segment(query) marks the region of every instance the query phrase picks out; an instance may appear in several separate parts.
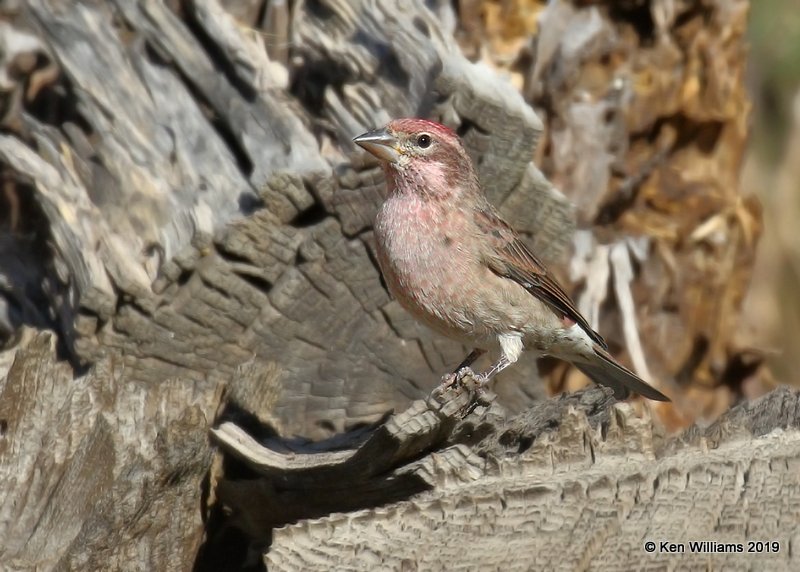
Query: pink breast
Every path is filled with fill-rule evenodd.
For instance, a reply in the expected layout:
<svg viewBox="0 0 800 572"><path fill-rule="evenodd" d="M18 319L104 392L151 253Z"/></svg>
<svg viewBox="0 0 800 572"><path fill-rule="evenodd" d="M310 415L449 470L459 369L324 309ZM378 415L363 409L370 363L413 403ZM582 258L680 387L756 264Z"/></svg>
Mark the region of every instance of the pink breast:
<svg viewBox="0 0 800 572"><path fill-rule="evenodd" d="M454 226L452 217L447 218L438 204L429 205L420 201L396 201L393 205L391 199L380 214L378 227L379 257L384 276L391 293L412 315L439 331L451 335L457 334L456 330L472 329L475 320L471 315L473 302L477 294L475 280L466 279L481 270L458 246L458 232L462 230Z"/></svg>

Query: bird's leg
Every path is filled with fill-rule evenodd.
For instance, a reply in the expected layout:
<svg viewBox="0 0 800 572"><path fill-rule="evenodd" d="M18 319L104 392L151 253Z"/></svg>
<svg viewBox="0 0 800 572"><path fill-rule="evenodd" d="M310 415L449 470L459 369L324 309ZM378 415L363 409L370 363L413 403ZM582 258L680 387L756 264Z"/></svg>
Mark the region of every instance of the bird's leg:
<svg viewBox="0 0 800 572"><path fill-rule="evenodd" d="M501 356L489 369L479 376L479 383L481 387L485 387L490 380L506 368L517 361L524 348L521 333L512 331L498 335L498 339L501 349Z"/></svg>
<svg viewBox="0 0 800 572"><path fill-rule="evenodd" d="M461 363L457 366L453 372L454 374L458 374L462 369L467 368L473 364L477 359L485 353L485 350L479 348L475 348L469 353Z"/></svg>
<svg viewBox="0 0 800 572"><path fill-rule="evenodd" d="M480 386L486 386L490 380L514 362L505 355L502 355L489 369L480 375Z"/></svg>
<svg viewBox="0 0 800 572"><path fill-rule="evenodd" d="M487 392L486 388L491 379L507 367L516 361L517 353L509 356L504 353L487 371L481 374L476 374L468 367L479 357L483 354L486 350L474 349L459 366L455 372L444 376L441 384L433 390L432 396L437 399L441 399L444 394L454 390L460 393L465 390L469 392L470 400L461 413L462 419L471 413L479 405L489 406L491 399L487 398ZM471 374L472 383L463 383L468 374Z"/></svg>

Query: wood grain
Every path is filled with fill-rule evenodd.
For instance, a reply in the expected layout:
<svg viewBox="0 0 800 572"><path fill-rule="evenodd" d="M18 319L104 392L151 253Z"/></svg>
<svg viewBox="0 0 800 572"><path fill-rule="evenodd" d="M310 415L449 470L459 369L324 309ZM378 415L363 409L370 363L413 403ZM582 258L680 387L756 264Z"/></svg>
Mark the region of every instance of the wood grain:
<svg viewBox="0 0 800 572"><path fill-rule="evenodd" d="M759 401L735 408L712 427L692 430L677 443L654 434L649 423L636 417L628 406L602 404L600 420L586 406L600 390L595 388L554 413L552 403L533 407L520 418L492 425L493 433L471 449L478 452L477 460L466 465L449 462L449 449L435 456L439 472L433 475L436 486L405 501L308 520L276 529L265 562L269 569L292 570L375 570L575 569L626 570L637 568L763 568L790 571L798 566L796 521L800 518L800 464L800 393L780 390ZM689 541L741 543L745 553L691 553ZM778 553L747 553L749 540L778 541ZM685 553L671 554L661 547L661 541L684 545ZM658 547L651 555L644 549L645 541L655 541ZM543 416L551 418L550 426L535 423Z"/></svg>
<svg viewBox="0 0 800 572"><path fill-rule="evenodd" d="M539 33L515 44L520 51L504 64L468 61L459 45L482 45L479 4L395 0L191 1L115 0L108 2L31 0L0 6L0 416L0 568L15 570L183 570L329 568L377 569L654 567L740 565L722 555L694 560L657 559L640 552L646 536L716 535L725 541L776 536L786 548L773 558L741 564L796 569L797 472L797 395L783 391L733 410L715 425L667 439L654 426L682 427L725 411L759 360L744 362L732 336L759 229L756 207L737 194L747 106L742 77L745 2L708 1L699 7L656 0L641 3L550 2ZM571 253L572 294L619 352L651 371L678 399L641 417L643 405L614 406L599 388L551 401L533 360L511 369L473 409L466 393L430 399L429 392L466 352L415 323L387 296L373 258L371 224L385 191L378 167L353 148L352 137L395 116L422 115L443 121L463 136L492 202L569 285L562 255ZM546 365L555 393L584 382ZM573 241L576 213L583 227Z"/></svg>

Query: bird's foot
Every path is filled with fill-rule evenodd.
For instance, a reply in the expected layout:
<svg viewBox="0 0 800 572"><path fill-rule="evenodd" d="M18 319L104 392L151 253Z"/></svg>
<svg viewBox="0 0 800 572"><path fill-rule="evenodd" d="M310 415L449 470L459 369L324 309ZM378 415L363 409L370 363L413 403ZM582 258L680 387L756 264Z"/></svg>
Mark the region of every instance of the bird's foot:
<svg viewBox="0 0 800 572"><path fill-rule="evenodd" d="M449 373L442 377L440 387L454 387L462 384L464 379L469 376L474 378L479 376L469 366L461 368L455 372Z"/></svg>
<svg viewBox="0 0 800 572"><path fill-rule="evenodd" d="M442 377L442 382L433 391L431 396L439 402L448 401L448 396L453 396L449 401L465 401L462 395L466 394L466 401L460 408L460 418L466 417L479 406L489 406L494 398L493 393L485 391L488 380L484 375L475 373L470 367L462 367L456 372L450 373Z"/></svg>

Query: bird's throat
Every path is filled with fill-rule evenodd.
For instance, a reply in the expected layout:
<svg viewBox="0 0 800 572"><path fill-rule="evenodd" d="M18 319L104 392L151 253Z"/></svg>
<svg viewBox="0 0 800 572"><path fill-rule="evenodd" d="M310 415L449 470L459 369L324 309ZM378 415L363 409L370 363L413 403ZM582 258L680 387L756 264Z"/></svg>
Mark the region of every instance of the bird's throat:
<svg viewBox="0 0 800 572"><path fill-rule="evenodd" d="M415 195L423 200L429 200L438 202L452 199L458 192L458 182L453 180L452 173L440 163L431 162L418 165L396 166L387 166L386 173L389 193L400 195Z"/></svg>

